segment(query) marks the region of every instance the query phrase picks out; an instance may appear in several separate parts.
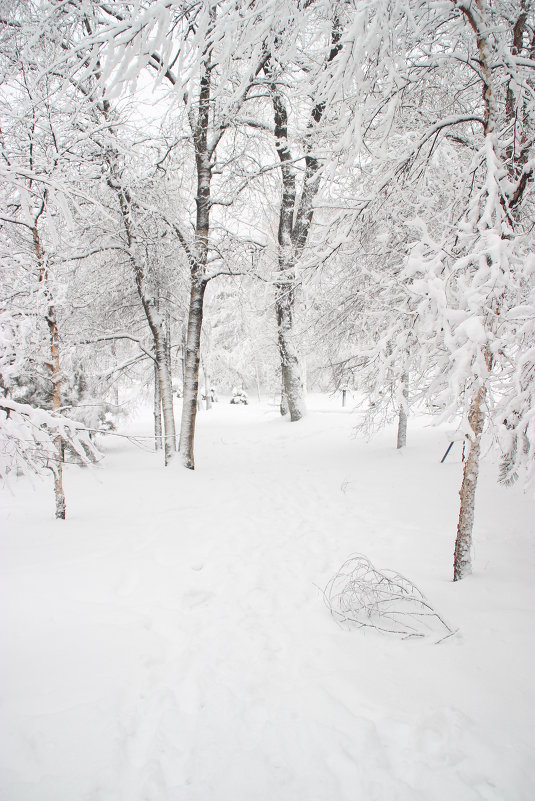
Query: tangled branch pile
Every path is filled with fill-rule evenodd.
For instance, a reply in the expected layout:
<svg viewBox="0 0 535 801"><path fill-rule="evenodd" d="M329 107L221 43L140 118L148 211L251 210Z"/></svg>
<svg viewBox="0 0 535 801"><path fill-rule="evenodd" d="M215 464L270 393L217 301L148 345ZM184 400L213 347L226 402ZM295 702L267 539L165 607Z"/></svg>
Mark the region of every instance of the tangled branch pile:
<svg viewBox="0 0 535 801"><path fill-rule="evenodd" d="M397 572L376 569L365 556L357 554L349 557L325 588L324 593L325 602L334 618L341 624L353 628L370 627L385 633L397 635L403 638L432 637L438 642L454 634L455 630L440 616L421 592L412 582Z"/></svg>

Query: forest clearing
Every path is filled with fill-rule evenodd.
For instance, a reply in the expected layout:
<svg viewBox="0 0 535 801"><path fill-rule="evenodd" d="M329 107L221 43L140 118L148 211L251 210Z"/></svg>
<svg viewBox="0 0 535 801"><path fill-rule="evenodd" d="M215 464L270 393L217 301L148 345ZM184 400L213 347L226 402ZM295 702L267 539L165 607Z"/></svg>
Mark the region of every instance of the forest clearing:
<svg viewBox="0 0 535 801"><path fill-rule="evenodd" d="M1 723L0 801L530 801L535 797L534 763L535 217L535 0L0 0L0 361Z"/></svg>
<svg viewBox="0 0 535 801"><path fill-rule="evenodd" d="M457 510L455 491L462 468L459 442L442 465L447 436L419 417L410 448L397 451L393 426L371 442L353 438L355 414L340 407L340 398L312 397L309 415L295 426L282 419L272 401L237 407L221 401L199 417L197 472L185 471L178 464L162 473L157 454L144 452L126 439L109 437L102 444L105 462L88 470L67 469L70 516L58 529L48 482L29 483L2 499L2 729L2 798L10 801L137 800L224 801L353 801L357 798L435 801L530 801L535 780L532 750L535 722L533 622L535 610L534 503L518 488L496 488L496 464L484 459L477 512L475 573L461 582L450 581ZM404 640L370 630L349 630L338 625L324 605L322 590L350 553L361 552L379 567L394 568L413 580L458 633L437 645L431 640ZM150 436L151 420L147 409L125 426L125 433Z"/></svg>

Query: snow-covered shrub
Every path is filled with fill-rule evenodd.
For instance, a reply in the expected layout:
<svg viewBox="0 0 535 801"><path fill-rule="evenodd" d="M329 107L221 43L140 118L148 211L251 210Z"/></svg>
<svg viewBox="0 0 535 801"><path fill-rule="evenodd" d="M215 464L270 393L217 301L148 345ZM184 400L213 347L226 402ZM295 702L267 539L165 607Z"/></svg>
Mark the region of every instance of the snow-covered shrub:
<svg viewBox="0 0 535 801"><path fill-rule="evenodd" d="M379 570L374 567L367 557L358 554L350 556L325 588L324 597L326 605L337 622L350 628L362 628L369 627L385 633L397 635L403 638L424 637L431 637L438 642L454 634L455 630L440 616L421 592L411 581L400 574L390 570Z"/></svg>
<svg viewBox="0 0 535 801"><path fill-rule="evenodd" d="M246 392L242 389L232 388L232 396L230 402L231 404L235 404L237 405L241 404L246 405L248 404L248 397Z"/></svg>

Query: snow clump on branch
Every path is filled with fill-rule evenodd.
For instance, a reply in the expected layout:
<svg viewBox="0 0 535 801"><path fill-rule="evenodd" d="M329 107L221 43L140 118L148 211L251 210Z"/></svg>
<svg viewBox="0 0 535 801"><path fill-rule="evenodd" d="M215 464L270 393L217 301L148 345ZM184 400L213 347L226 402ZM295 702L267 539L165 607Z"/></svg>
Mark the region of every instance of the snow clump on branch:
<svg viewBox="0 0 535 801"><path fill-rule="evenodd" d="M87 465L98 460L100 454L91 441L88 430L80 423L55 413L40 409L2 397L0 401L0 479L6 480L10 473L19 474L42 474L46 468L54 472L58 457L58 438L68 448L75 452L81 463Z"/></svg>

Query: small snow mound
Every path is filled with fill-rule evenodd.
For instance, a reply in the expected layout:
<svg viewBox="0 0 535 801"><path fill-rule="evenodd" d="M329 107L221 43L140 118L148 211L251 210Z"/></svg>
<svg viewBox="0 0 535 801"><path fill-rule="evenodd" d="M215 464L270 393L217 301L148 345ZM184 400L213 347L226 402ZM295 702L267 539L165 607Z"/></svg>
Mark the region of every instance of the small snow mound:
<svg viewBox="0 0 535 801"><path fill-rule="evenodd" d="M411 581L400 574L390 570L377 570L366 556L358 554L350 556L327 585L324 591L325 602L334 618L342 625L351 628L372 628L387 634L397 635L404 639L430 637L439 642L453 635L457 632L440 616L421 592Z"/></svg>

